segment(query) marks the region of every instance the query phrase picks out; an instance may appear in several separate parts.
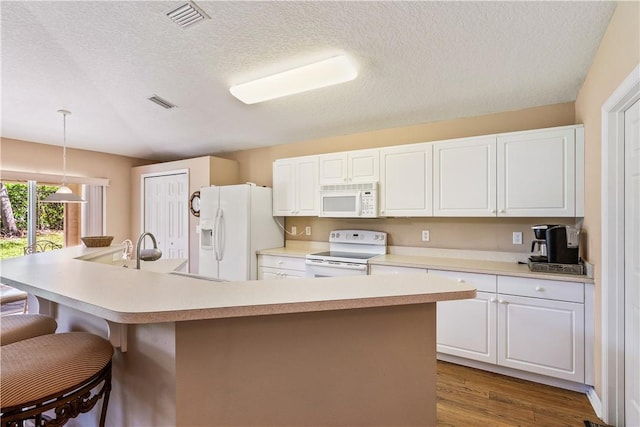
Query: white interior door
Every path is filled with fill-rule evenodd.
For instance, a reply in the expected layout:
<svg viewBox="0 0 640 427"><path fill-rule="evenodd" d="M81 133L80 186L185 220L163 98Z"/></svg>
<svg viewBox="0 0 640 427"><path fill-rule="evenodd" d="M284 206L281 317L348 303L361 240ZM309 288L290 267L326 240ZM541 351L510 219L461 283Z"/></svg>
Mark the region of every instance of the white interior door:
<svg viewBox="0 0 640 427"><path fill-rule="evenodd" d="M640 101L636 101L625 113L625 250L625 395L625 426L640 426Z"/></svg>
<svg viewBox="0 0 640 427"><path fill-rule="evenodd" d="M188 173L174 173L166 175L144 176L144 218L143 231L151 232L156 238L159 248L162 252L162 257L172 259L179 258L188 259L188 211ZM149 242L145 238L145 247L149 247Z"/></svg>

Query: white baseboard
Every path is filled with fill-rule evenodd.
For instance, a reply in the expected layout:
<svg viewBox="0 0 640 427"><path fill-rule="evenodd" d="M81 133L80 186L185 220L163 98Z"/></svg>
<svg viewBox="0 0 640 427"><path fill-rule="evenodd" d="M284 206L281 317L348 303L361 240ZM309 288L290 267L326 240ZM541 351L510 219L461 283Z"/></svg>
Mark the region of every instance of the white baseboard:
<svg viewBox="0 0 640 427"><path fill-rule="evenodd" d="M437 359L477 369L483 370L500 374L547 385L586 394L593 388L585 384L528 372L520 370L478 361L468 359L437 352Z"/></svg>
<svg viewBox="0 0 640 427"><path fill-rule="evenodd" d="M588 399L598 418L603 419L602 404L602 403L594 388L593 387L589 387L586 394Z"/></svg>

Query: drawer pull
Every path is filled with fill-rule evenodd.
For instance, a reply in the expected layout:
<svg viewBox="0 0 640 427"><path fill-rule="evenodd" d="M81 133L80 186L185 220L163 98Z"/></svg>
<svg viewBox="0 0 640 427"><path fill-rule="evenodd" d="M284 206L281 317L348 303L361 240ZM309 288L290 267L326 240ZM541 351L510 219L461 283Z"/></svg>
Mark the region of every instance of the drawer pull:
<svg viewBox="0 0 640 427"><path fill-rule="evenodd" d="M456 280L460 283L465 283L465 280L463 279L458 279Z"/></svg>
<svg viewBox="0 0 640 427"><path fill-rule="evenodd" d="M282 260L278 260L280 261L276 261L278 262L276 263L280 265L284 263L283 262Z"/></svg>
<svg viewBox="0 0 640 427"><path fill-rule="evenodd" d="M536 286L535 289L535 290L539 292L543 292L545 290L544 288L540 286Z"/></svg>

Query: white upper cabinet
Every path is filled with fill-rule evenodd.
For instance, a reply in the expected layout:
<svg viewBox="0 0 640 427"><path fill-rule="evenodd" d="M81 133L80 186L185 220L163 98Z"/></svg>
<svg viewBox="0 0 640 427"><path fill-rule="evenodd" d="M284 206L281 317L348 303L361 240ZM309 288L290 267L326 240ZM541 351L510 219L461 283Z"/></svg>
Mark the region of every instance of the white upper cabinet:
<svg viewBox="0 0 640 427"><path fill-rule="evenodd" d="M496 216L496 136L469 138L439 142L433 143L434 168L434 203L433 212L434 216L472 216L477 217Z"/></svg>
<svg viewBox="0 0 640 427"><path fill-rule="evenodd" d="M345 152L327 154L319 156L320 178L320 185L326 185L369 182L379 182L379 149L368 149Z"/></svg>
<svg viewBox="0 0 640 427"><path fill-rule="evenodd" d="M413 144L380 149L380 216L432 216L432 205L432 144L426 143Z"/></svg>
<svg viewBox="0 0 640 427"><path fill-rule="evenodd" d="M498 216L535 217L576 217L576 143L575 139L576 129L572 127L558 129L540 130L501 135L497 136L497 185L498 191L497 198Z"/></svg>
<svg viewBox="0 0 640 427"><path fill-rule="evenodd" d="M302 157L276 160L273 164L273 216L315 216L318 212L318 156L306 156Z"/></svg>
<svg viewBox="0 0 640 427"><path fill-rule="evenodd" d="M577 125L443 141L412 144L375 149L360 150L277 160L273 165L274 216L314 216L319 213L319 185L331 185L379 182L379 213L381 217L441 216L448 217L584 217L584 128Z"/></svg>

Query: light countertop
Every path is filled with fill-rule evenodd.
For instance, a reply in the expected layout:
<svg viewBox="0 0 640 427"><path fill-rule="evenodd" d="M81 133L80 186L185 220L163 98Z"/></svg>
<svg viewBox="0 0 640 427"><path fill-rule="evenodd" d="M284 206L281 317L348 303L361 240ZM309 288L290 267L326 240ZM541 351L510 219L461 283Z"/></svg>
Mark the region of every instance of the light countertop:
<svg viewBox="0 0 640 427"><path fill-rule="evenodd" d="M424 268L429 269L510 276L584 283L593 283L593 279L584 275L576 275L553 273L531 272L526 264L519 264L515 261L504 261L488 259L475 259L451 256L451 252L446 256L430 256L421 254L422 248L405 248L397 250L402 253L380 255L368 260L369 265L381 265ZM324 249L315 242L295 241L288 241L286 247L260 251L260 255L267 255L297 257L303 258L307 254ZM410 255L411 251L420 255ZM526 259L526 254L522 254L522 258Z"/></svg>
<svg viewBox="0 0 640 427"><path fill-rule="evenodd" d="M362 308L435 302L445 300L474 298L476 288L440 277L417 274L405 274L382 276L359 276L313 279L248 281L240 282L212 282L185 276L114 266L85 259L115 252L113 248L88 248L76 246L68 248L4 260L0 261L0 280L4 283L48 300L118 323L150 323L318 311Z"/></svg>

